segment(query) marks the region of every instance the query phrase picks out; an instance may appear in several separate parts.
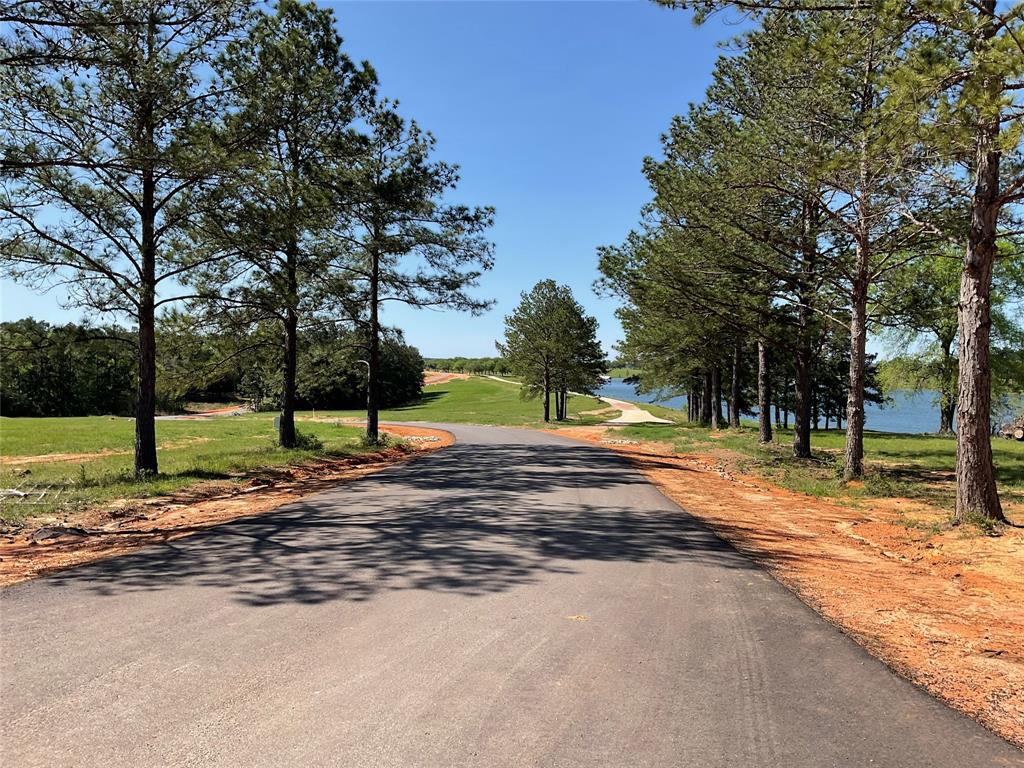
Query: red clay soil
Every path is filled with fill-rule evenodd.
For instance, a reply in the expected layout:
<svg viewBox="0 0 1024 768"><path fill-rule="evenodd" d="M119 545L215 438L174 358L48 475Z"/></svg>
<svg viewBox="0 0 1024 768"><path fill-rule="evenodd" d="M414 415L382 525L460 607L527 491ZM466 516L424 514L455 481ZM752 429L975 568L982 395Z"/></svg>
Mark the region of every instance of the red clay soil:
<svg viewBox="0 0 1024 768"><path fill-rule="evenodd" d="M741 551L755 558L810 606L904 676L1024 749L1024 528L1008 528L995 538L944 524L949 514L908 498L868 500L855 507L788 491L758 479L733 472L728 456L673 454L669 446L653 443L603 444L626 455L656 486ZM615 433L599 426L564 429L558 433L595 443L615 438ZM1010 510L1019 519L1024 518L1024 509Z"/></svg>
<svg viewBox="0 0 1024 768"><path fill-rule="evenodd" d="M424 385L442 384L453 380L470 378L469 374L453 373L448 373L432 371L424 371Z"/></svg>
<svg viewBox="0 0 1024 768"><path fill-rule="evenodd" d="M116 455L129 455L131 451L104 449L104 450L82 453L57 453L29 456L0 456L0 466L21 466L31 464L78 461L85 459L89 460L101 457Z"/></svg>
<svg viewBox="0 0 1024 768"><path fill-rule="evenodd" d="M239 517L263 513L302 497L372 473L420 454L454 444L454 438L449 432L418 427L387 425L381 431L409 439L409 443L368 454L342 458L327 458L301 465L270 468L246 475L247 481L241 484L213 482L191 486L172 496L127 500L47 519L30 519L18 532L0 537L0 587L59 570L109 557L128 553L148 545L183 537Z"/></svg>
<svg viewBox="0 0 1024 768"><path fill-rule="evenodd" d="M250 411L250 406L246 404L235 404L205 411L181 414L174 414L162 418L171 418L179 420L201 420L219 416L225 416L240 413L244 413Z"/></svg>

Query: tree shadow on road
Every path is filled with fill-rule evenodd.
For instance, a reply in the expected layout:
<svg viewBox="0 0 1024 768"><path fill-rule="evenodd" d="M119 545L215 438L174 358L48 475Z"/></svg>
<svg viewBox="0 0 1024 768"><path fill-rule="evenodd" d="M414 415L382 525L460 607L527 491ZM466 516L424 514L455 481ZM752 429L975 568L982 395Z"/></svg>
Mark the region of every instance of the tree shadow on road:
<svg viewBox="0 0 1024 768"><path fill-rule="evenodd" d="M550 445L460 445L258 516L240 519L204 532L125 556L58 573L46 579L55 586L75 585L103 595L184 587L228 590L236 600L256 607L288 602L314 604L337 600L364 601L389 590L420 589L479 596L534 582L549 573L572 573L579 561L671 562L689 560L737 568L755 567L693 518L677 509L613 452L558 442Z"/></svg>

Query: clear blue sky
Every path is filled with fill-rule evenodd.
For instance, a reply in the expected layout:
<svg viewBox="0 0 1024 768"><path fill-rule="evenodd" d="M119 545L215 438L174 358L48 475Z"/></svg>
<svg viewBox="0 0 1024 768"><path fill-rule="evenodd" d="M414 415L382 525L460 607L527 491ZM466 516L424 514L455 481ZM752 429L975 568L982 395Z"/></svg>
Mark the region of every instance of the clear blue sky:
<svg viewBox="0 0 1024 768"><path fill-rule="evenodd" d="M370 61L379 73L382 95L400 100L401 111L438 136L439 157L460 164L463 182L453 201L496 207L496 268L483 279L479 294L498 300L495 308L479 318L449 312L390 310L385 320L400 327L425 356L493 356L495 339L501 336L504 317L517 302L519 294L544 277L569 284L581 302L599 319L602 339L608 349L621 335L612 303L593 294L597 245L621 242L650 195L640 170L643 156L658 152L659 136L673 116L701 98L719 50L715 44L738 33L741 28L723 18L695 28L688 13L670 11L641 0L594 2L481 2L332 2L349 56ZM46 320L78 320L82 310L61 311L56 293L40 296L4 281L2 315L5 320L31 315Z"/></svg>

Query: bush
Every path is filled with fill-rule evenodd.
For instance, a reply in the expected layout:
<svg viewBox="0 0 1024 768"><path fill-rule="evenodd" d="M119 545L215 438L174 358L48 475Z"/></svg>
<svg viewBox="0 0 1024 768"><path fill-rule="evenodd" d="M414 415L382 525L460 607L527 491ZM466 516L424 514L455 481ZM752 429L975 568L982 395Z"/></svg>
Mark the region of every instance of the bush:
<svg viewBox="0 0 1024 768"><path fill-rule="evenodd" d="M318 452L323 451L324 447L323 442L315 435L296 431L296 441L295 448L299 450Z"/></svg>

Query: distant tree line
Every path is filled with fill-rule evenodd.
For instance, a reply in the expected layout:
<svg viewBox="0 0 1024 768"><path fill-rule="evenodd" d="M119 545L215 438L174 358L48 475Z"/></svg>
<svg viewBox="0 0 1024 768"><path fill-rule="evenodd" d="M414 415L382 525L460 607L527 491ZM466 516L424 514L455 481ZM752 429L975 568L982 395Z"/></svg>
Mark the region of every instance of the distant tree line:
<svg viewBox="0 0 1024 768"><path fill-rule="evenodd" d="M673 386L692 395L703 422L722 423L716 404L724 391L735 399L737 367L757 368L761 440L772 440L769 408L782 396L792 396L794 456L810 458L815 408L833 412L845 398L844 478L863 475L864 405L870 393L867 336L890 327L915 335L928 333L932 320L916 316L918 300L940 276L930 266L956 255L954 295L941 301L947 365L956 349L957 495L955 521L972 515L1002 521L990 441L993 352L998 352L999 283L1020 264L1019 208L1024 196L1024 159L1020 151L1024 17L1015 10L1004 14L993 0L974 3L857 3L832 5L786 0L659 0L665 5L695 9L698 21L721 8L734 7L758 21L717 64L704 100L673 120L662 141L662 156L643 163L653 195L639 226L621 245L601 249L602 288L622 299L621 316L627 337L622 354L643 369L645 386ZM822 396L820 382L845 367L845 392ZM949 341L949 321L956 323L955 339Z"/></svg>
<svg viewBox="0 0 1024 768"><path fill-rule="evenodd" d="M0 414L7 416L48 416L129 415L134 413L136 364L134 331L117 326L91 327L71 323L58 325L28 319L0 324ZM168 413L180 412L186 403L246 401L256 410L279 409L283 395L275 334L268 327L241 339L222 334L194 333L166 321L157 324L160 354L157 359L156 409ZM302 331L295 400L299 408L364 409L368 394L367 368L361 356L364 345L357 331L318 330ZM424 365L418 351L392 332L386 335L381 346L380 405L385 408L407 403L421 396Z"/></svg>
<svg viewBox="0 0 1024 768"><path fill-rule="evenodd" d="M424 362L426 369L450 373L496 375L507 376L513 371L508 361L501 357L479 357L475 358L459 357L451 358L425 358Z"/></svg>
<svg viewBox="0 0 1024 768"><path fill-rule="evenodd" d="M29 318L0 324L0 416L76 416L102 414L128 415L134 409L136 371L135 340L133 333L117 326L87 327L75 324L52 325Z"/></svg>
<svg viewBox="0 0 1024 768"><path fill-rule="evenodd" d="M290 0L269 6L249 0L143 0L131 2L28 0L7 5L0 36L0 261L7 275L42 290L55 285L100 320L132 327L136 476L157 473L155 423L161 362L183 350L166 348L158 323L175 312L195 321L196 334L248 340L275 351L249 384L281 407L279 443L296 446L294 410L312 390L339 402L345 397L303 366L315 363L317 339L346 337L368 373L366 440L378 442L378 410L390 396L384 371L390 332L381 319L382 306L449 307L476 313L490 304L470 294L480 275L492 265L492 244L485 238L494 210L450 203L459 180L457 167L434 159L435 139L380 95L372 65L354 62L344 53L331 10ZM265 374L279 380L267 387Z"/></svg>

